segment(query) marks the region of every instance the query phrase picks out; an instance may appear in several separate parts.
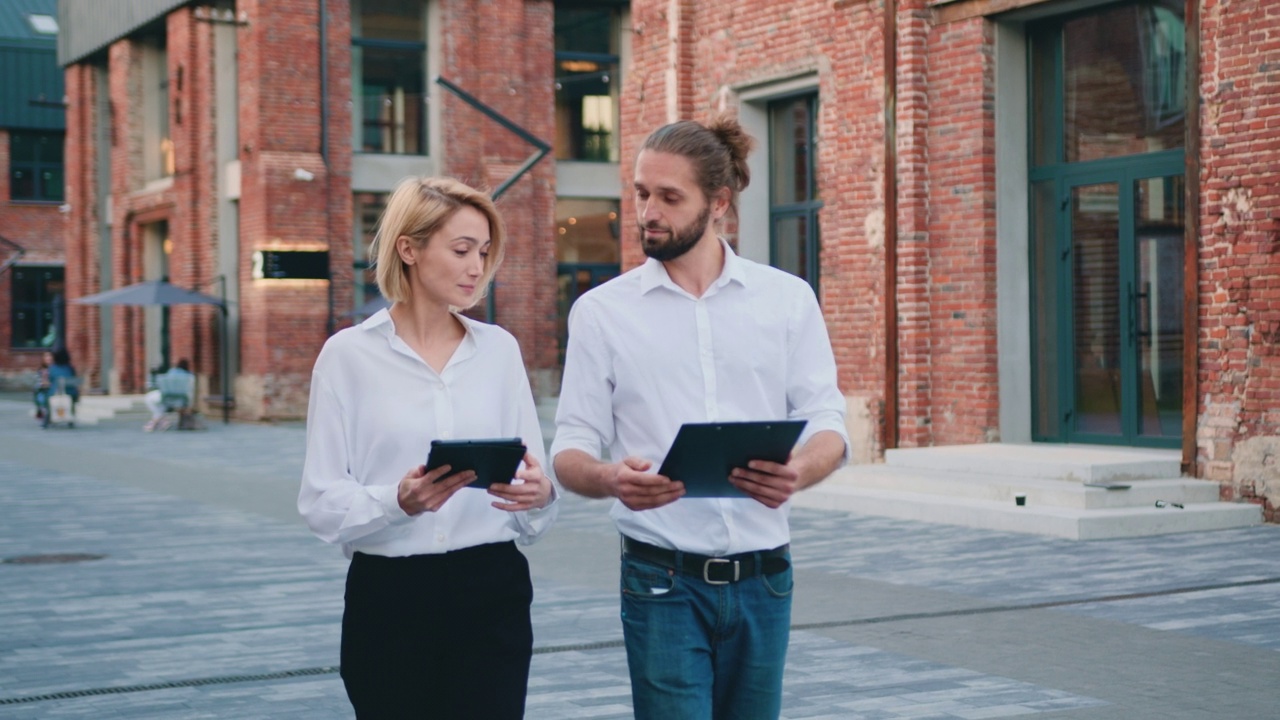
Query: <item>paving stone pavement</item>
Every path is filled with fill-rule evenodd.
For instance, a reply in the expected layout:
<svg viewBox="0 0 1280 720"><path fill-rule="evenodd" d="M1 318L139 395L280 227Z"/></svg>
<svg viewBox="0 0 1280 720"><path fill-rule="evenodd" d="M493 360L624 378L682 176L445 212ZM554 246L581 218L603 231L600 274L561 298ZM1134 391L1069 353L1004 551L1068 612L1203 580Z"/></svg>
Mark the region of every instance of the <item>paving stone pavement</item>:
<svg viewBox="0 0 1280 720"><path fill-rule="evenodd" d="M339 550L311 537L293 507L304 449L301 425L209 424L205 431L143 434L136 416L71 430L37 428L22 402L0 400L0 560L60 553L92 553L102 558L59 564L0 563L0 718L352 718L336 669L345 562ZM783 718L897 719L902 718L1280 718L1280 531L1274 526L1148 538L1079 542L798 508L792 515L798 587L785 683ZM565 497L559 522L542 542L527 549L535 582L535 648L527 715L532 720L632 717L617 607L617 538L607 517L608 502Z"/></svg>

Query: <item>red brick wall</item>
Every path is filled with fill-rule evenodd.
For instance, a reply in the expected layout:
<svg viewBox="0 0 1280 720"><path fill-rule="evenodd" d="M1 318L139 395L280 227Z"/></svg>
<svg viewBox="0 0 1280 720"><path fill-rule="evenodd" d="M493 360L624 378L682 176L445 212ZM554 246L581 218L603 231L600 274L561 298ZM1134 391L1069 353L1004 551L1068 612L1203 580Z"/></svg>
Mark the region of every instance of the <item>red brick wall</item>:
<svg viewBox="0 0 1280 720"><path fill-rule="evenodd" d="M0 235L26 251L17 262L22 265L63 265L65 256L61 235L67 222L57 203L10 202L9 132L0 128ZM13 268L0 272L0 384L28 388L40 363L41 351L13 349L11 329L12 276ZM17 256L17 250L0 243L0 266ZM73 355L73 360L79 365L79 359Z"/></svg>
<svg viewBox="0 0 1280 720"><path fill-rule="evenodd" d="M550 1L500 0L484 3L454 1L442 3L441 22L445 29L441 75L532 134L548 142L554 138L554 87L553 6ZM504 264L497 275L494 297L496 311L495 322L512 332L519 342L537 394L550 394L553 383L544 371L556 366L555 206L554 165L549 155L507 190L497 203L509 233ZM445 155L443 172L478 187L494 189L509 177L536 149L448 92L441 92ZM495 42L495 28L502 28L500 42Z"/></svg>
<svg viewBox="0 0 1280 720"><path fill-rule="evenodd" d="M822 301L838 362L840 385L846 395L872 398L873 423L883 396L884 298L883 10L869 3L793 2L783 12L769 2L679 3L680 18L671 18L669 2L633 2L635 65L627 76L623 97L623 176L629 177L636 150L649 130L683 116L706 120L732 102L731 87L816 70L820 86L818 179L822 197ZM981 19L935 27L924 0L899 2L898 33L898 276L900 445L909 446L991 440L998 426L995 314L994 143L992 36ZM624 265L641 261L632 223L624 223ZM633 202L624 196L624 216L634 217ZM677 58L676 82L668 83L672 57Z"/></svg>
<svg viewBox="0 0 1280 720"><path fill-rule="evenodd" d="M1280 213L1280 5L1266 0L1206 1L1202 8L1201 59L1202 128L1200 180L1202 192L1199 302L1200 308L1197 468L1203 476L1223 483L1223 495L1262 502L1268 521L1280 520L1280 387Z"/></svg>
<svg viewBox="0 0 1280 720"><path fill-rule="evenodd" d="M265 249L327 249L336 278L351 276L350 126L331 126L328 138L331 167L326 169L321 144L321 97L317 3L312 0L252 0L238 4L251 21L239 31L240 146L241 150L240 247L241 373L236 386L237 414L259 417L289 417L304 414L313 358L328 335L329 287L324 281L251 279L253 252ZM345 3L329 3L330 116L349 99L349 13ZM335 278L334 286L344 292L343 308L350 306L350 282ZM293 178L298 167L315 175L310 182Z"/></svg>
<svg viewBox="0 0 1280 720"><path fill-rule="evenodd" d="M95 67L84 64L71 67L66 71L67 117L67 140L65 160L66 200L70 208L65 236L68 263L66 272L67 298L78 298L100 290L98 236L99 208L95 200L99 195L96 158L98 150L95 129L101 119L97 117L98 95L95 80ZM67 303L68 349L88 388L103 388L106 379L101 376L101 335L98 307Z"/></svg>
<svg viewBox="0 0 1280 720"><path fill-rule="evenodd" d="M929 391L927 415L932 429L925 444L944 445L990 441L999 438L996 297L994 32L991 24L979 18L932 27L928 31L926 164L921 174L925 184L915 185L916 197L925 199L928 228L928 258L918 258L914 265L926 265L929 313ZM904 66L900 82L907 86L915 73ZM903 406L904 438L910 413ZM911 384L904 371L903 394ZM905 171L908 161L900 156L900 167ZM910 102L900 91L900 102Z"/></svg>
<svg viewBox="0 0 1280 720"><path fill-rule="evenodd" d="M302 416L305 407L312 363L329 332L343 326L352 303L350 8L347 0L325 0L328 41L328 154L322 149L319 8L315 0L240 0L236 9L249 21L238 28L238 120L241 172L239 209L240 371L234 389L238 416L249 419ZM99 291L94 183L94 129L101 122L112 122L113 286L119 287L143 280L143 234L146 224L166 220L173 243L169 274L173 283L216 293L217 237L216 129L228 109L215 107L213 25L197 21L188 7L166 17L171 136L176 150L176 173L170 186L146 191L142 173L141 50L133 39L117 41L107 52L112 119L94 118L92 75L87 65L68 68L71 130L68 178L75 198L67 242L80 273L74 284L76 296ZM543 139L554 135L552 3L507 0L482 4L457 1L442 2L444 75ZM546 159L510 189L500 202L512 238L497 290L497 321L518 336L532 371L548 371L555 365L554 168ZM497 187L534 149L457 99L445 98L442 112L447 154L440 160L444 172L481 186ZM211 384L219 374L218 313L208 306L175 306L171 311L172 358L188 357ZM328 249L333 282L252 280L252 255L262 249ZM114 339L119 391L140 392L146 380L143 313L136 308L117 308ZM98 349L96 308L76 309L77 346L88 359ZM293 177L298 167L315 175L310 182ZM510 28L496 44L493 27Z"/></svg>

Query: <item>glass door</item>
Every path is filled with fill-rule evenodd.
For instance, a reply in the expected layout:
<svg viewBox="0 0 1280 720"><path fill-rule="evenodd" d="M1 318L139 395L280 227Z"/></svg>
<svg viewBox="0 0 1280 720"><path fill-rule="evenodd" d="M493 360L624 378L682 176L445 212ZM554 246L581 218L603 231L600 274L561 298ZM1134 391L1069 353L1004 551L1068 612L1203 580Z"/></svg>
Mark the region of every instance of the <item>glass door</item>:
<svg viewBox="0 0 1280 720"><path fill-rule="evenodd" d="M1059 440L1075 442L1177 447L1181 436L1184 248L1183 229L1183 178L1181 174L1134 178L1135 167L1117 171L1114 178L1100 183L1094 173L1068 181L1059 224L1068 242L1060 254L1063 303L1051 337L1040 336L1056 345L1062 372L1057 390L1062 394Z"/></svg>
<svg viewBox="0 0 1280 720"><path fill-rule="evenodd" d="M1177 448L1181 441L1184 268L1185 25L1181 0L1128 0L1072 12L1028 25L1028 131L1032 321L1033 438L1040 441L1104 443Z"/></svg>

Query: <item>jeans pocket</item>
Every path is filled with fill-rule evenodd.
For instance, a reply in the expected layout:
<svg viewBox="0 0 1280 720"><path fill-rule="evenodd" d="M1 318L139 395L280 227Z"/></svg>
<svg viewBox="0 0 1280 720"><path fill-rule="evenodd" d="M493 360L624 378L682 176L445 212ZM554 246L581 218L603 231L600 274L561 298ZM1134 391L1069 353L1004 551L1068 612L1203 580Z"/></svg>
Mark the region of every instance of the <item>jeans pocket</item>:
<svg viewBox="0 0 1280 720"><path fill-rule="evenodd" d="M760 579L765 588L773 597L782 598L790 597L794 589L793 569L789 567L781 572L769 575L761 575Z"/></svg>
<svg viewBox="0 0 1280 720"><path fill-rule="evenodd" d="M676 579L674 571L649 563L624 557L620 579L621 592L625 597L639 599L656 599L669 594L675 589Z"/></svg>

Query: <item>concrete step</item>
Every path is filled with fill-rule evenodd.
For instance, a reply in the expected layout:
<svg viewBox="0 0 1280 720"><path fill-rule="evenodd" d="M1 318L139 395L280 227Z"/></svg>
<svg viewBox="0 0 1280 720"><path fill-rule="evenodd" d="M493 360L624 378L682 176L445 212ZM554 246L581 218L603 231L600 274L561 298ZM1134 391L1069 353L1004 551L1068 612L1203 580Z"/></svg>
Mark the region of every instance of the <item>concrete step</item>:
<svg viewBox="0 0 1280 720"><path fill-rule="evenodd" d="M1182 509L1167 503L1162 509L1154 506L1087 509L1038 504L1029 499L1026 506L1018 506L1012 502L863 487L833 478L792 498L795 506L844 511L860 514L1012 532L1017 532L1081 540L1133 537L1241 527L1258 524L1262 519L1260 506L1243 503L1206 502L1182 503Z"/></svg>
<svg viewBox="0 0 1280 720"><path fill-rule="evenodd" d="M1076 481L926 470L882 464L854 466L842 469L827 481L871 489L929 494L946 497L961 497L1014 505L1016 495L1022 495L1028 505L1069 507L1089 509L1150 506L1159 500L1179 503L1216 502L1219 497L1219 486L1212 482L1180 477L1169 478L1095 481L1095 486Z"/></svg>
<svg viewBox="0 0 1280 720"><path fill-rule="evenodd" d="M992 443L985 444L899 449L886 451L885 463L892 466L938 471L1091 482L1180 477L1181 453L1177 450L1149 449L1085 445Z"/></svg>
<svg viewBox="0 0 1280 720"><path fill-rule="evenodd" d="M112 419L123 414L130 414L140 411L145 412L145 406L143 402L143 395L83 395L77 404L76 413L76 423L84 425L96 425L102 420Z"/></svg>
<svg viewBox="0 0 1280 720"><path fill-rule="evenodd" d="M1079 539L1118 538L1247 526L1262 522L1259 505L1220 502L1218 484L1180 476L1180 451L1074 445L994 444L889 450L884 464L860 465L842 469L816 487L794 496L795 505L912 520Z"/></svg>

